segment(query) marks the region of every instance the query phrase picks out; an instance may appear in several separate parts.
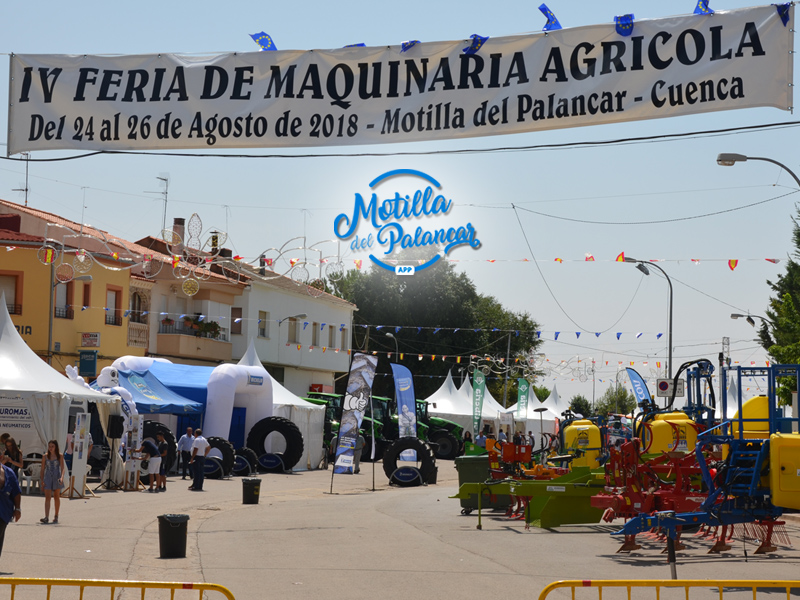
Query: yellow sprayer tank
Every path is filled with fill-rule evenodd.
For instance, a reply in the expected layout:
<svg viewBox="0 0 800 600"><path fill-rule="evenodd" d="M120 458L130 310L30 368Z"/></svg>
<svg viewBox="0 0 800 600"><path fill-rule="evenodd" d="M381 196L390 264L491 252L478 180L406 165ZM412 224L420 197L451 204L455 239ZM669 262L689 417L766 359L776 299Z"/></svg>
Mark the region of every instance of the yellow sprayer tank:
<svg viewBox="0 0 800 600"><path fill-rule="evenodd" d="M693 421L684 412L676 412L659 414L643 428L642 437L646 454L659 454L663 452L672 452L676 451L687 452L694 450L696 444L697 434Z"/></svg>
<svg viewBox="0 0 800 600"><path fill-rule="evenodd" d="M563 451L576 457L571 462L572 467L582 467L587 466L593 469L601 467L598 461L602 444L600 429L590 420L583 419L574 421L565 428L563 433L565 446Z"/></svg>
<svg viewBox="0 0 800 600"><path fill-rule="evenodd" d="M769 404L767 396L754 396L743 403L742 407L743 431L744 429L743 439L765 439L769 437ZM731 422L733 436L738 437L739 427L739 411L737 411ZM747 421L750 419L758 419L755 421Z"/></svg>
<svg viewBox="0 0 800 600"><path fill-rule="evenodd" d="M777 433L770 436L770 458L769 481L773 505L784 508L800 509L800 434L781 434Z"/></svg>

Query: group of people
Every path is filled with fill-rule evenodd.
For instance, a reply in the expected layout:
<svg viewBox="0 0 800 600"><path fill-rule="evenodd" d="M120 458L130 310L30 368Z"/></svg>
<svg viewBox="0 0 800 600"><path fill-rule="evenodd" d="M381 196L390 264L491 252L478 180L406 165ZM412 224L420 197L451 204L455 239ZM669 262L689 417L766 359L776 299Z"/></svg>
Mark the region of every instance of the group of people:
<svg viewBox="0 0 800 600"><path fill-rule="evenodd" d="M481 430L473 441L471 432L465 430L464 437L464 442L470 442L484 448L486 447L486 441L488 438L495 439L494 434ZM516 445L525 445L536 446L536 441L532 431L528 431L527 435L519 431L515 431L510 440ZM496 438L498 442L509 442L509 434L501 427Z"/></svg>
<svg viewBox="0 0 800 600"><path fill-rule="evenodd" d="M204 480L204 470L205 460L211 448L209 442L203 437L201 428L194 430L188 426L186 432L178 441L177 448L183 480L187 479L187 472L193 483L187 488L192 491L202 491ZM166 458L168 453L169 447L162 432L157 432L157 444L147 439L143 442L138 452L146 456L148 461L148 473L150 477L148 492L165 492L167 480Z"/></svg>

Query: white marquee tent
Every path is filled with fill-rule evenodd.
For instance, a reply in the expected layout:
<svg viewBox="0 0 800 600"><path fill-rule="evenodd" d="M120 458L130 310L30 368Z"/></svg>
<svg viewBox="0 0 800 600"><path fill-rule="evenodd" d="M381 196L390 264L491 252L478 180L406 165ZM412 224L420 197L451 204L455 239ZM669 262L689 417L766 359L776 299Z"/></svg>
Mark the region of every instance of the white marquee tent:
<svg viewBox="0 0 800 600"><path fill-rule="evenodd" d="M460 389L456 387L449 372L444 383L436 392L426 399L429 404L429 412L439 417L454 421L460 425L467 431L472 432L473 422L472 387L468 379L464 381ZM495 406L499 406L487 392L484 402L482 412L482 423L489 423L493 426L493 430L497 433L499 426L499 411L486 401L490 397Z"/></svg>
<svg viewBox="0 0 800 600"><path fill-rule="evenodd" d="M55 370L34 353L17 332L8 312L4 293L0 298L0 430L11 434L16 439L21 441L24 454L37 453L43 454L50 439L58 440L62 452L66 442L70 406L74 404L88 412L88 401L98 406L102 426L105 431L108 414L119 414L119 398L93 391L74 382Z"/></svg>

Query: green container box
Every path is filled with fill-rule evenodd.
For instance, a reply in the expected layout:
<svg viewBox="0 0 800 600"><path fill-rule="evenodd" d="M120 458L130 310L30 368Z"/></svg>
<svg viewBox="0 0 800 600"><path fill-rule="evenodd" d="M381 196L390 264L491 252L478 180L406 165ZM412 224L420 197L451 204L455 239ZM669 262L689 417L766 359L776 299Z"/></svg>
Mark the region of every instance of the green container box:
<svg viewBox="0 0 800 600"><path fill-rule="evenodd" d="M455 466L458 472L459 486L468 483L481 483L490 479L489 468L489 454L474 456L460 456L455 459ZM511 502L510 495L498 495L492 496L487 489L482 494L481 509L507 509ZM478 509L478 494L471 494L469 498L460 500L462 509L471 510Z"/></svg>

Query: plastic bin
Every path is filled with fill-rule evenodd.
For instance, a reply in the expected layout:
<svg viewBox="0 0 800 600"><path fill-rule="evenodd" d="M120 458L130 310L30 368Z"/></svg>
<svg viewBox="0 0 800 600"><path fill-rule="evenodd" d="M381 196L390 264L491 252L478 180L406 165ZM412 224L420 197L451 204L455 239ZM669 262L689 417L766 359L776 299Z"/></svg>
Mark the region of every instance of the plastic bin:
<svg viewBox="0 0 800 600"><path fill-rule="evenodd" d="M159 545L161 558L185 558L186 554L187 532L188 515L176 514L166 514L158 516L159 522Z"/></svg>
<svg viewBox="0 0 800 600"><path fill-rule="evenodd" d="M473 456L460 456L455 459L455 466L458 472L459 486L465 483L481 483L486 481L490 478L489 469L489 458L488 454ZM509 495L494 495L494 502L489 492L483 494L481 505L482 509L507 509L512 500ZM462 509L470 511L478 508L478 494L471 494L469 498L460 500Z"/></svg>
<svg viewBox="0 0 800 600"><path fill-rule="evenodd" d="M261 479L256 478L242 478L243 489L243 504L258 504L259 500Z"/></svg>

